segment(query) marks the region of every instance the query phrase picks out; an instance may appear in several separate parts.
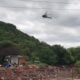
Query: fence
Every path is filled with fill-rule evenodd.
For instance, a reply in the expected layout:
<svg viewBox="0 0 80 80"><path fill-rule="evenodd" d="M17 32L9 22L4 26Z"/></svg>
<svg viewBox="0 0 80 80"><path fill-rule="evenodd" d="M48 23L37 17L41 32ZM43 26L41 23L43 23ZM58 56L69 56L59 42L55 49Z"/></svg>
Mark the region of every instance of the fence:
<svg viewBox="0 0 80 80"><path fill-rule="evenodd" d="M78 71L77 72L77 68L73 67L66 67L68 68L62 67L58 67L44 68L32 68L22 67L18 67L14 69L10 69L10 68L2 70L1 68L0 73L0 80L75 80L79 79L80 80L80 75Z"/></svg>

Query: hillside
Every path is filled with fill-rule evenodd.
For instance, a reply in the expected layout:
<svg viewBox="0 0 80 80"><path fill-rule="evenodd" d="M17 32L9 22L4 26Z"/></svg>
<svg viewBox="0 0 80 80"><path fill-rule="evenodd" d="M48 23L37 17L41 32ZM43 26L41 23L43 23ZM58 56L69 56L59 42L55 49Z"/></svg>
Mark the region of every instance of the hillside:
<svg viewBox="0 0 80 80"><path fill-rule="evenodd" d="M35 37L32 37L16 29L16 26L12 24L3 22L0 22L0 42L4 42L8 41L9 43L9 41L14 43L17 44L17 45L20 49L21 50L23 55L25 55L29 56L29 59L31 57L32 59L31 55L35 55L36 57L36 52L37 54L40 53L40 47L44 46L46 49L46 47L49 48L51 47L45 43L39 42L39 40L34 38Z"/></svg>
<svg viewBox="0 0 80 80"><path fill-rule="evenodd" d="M12 42L12 43L17 45L17 46L20 50L23 56L24 55L25 55L27 59L28 60L32 62L33 64L36 60L37 61L51 65L61 65L72 64L74 60L73 57L75 57L71 55L70 48L69 51L67 50L63 47L59 45L57 45L51 46L45 43L46 42L41 42L37 39L31 36L28 36L30 35L24 33L17 29L16 30L16 26L12 24L3 22L0 22L0 43L7 42Z"/></svg>

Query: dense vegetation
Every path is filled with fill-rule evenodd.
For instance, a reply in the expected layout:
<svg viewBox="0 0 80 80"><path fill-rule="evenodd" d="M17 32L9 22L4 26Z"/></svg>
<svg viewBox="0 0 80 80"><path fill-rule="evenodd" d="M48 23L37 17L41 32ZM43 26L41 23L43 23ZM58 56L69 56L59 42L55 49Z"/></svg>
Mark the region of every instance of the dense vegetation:
<svg viewBox="0 0 80 80"><path fill-rule="evenodd" d="M37 62L39 63L43 63L51 65L68 65L75 64L80 62L80 47L74 48L65 49L65 48L60 45L55 45L51 46L45 43L46 42L41 42L37 39L35 39L35 38L24 33L16 29L16 26L12 24L3 22L0 22L0 43L3 43L7 42L12 44L16 44L16 46L20 49L21 53L21 55L27 56L26 57L28 61L29 59L29 62L33 63ZM0 49L2 45L0 44ZM7 46L9 45L8 43L7 45Z"/></svg>

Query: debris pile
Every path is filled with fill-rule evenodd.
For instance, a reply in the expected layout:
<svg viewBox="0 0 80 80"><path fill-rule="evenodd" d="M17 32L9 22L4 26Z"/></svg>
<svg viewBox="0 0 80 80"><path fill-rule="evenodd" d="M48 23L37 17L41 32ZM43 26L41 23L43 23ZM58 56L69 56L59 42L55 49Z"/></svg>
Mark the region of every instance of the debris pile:
<svg viewBox="0 0 80 80"><path fill-rule="evenodd" d="M0 71L0 80L67 80L69 78L70 79L75 78L79 78L80 80L80 73L79 75L76 71L76 69L69 68L65 69L67 68L56 67L48 68L49 67L45 68L33 68L29 67L31 68L27 67L17 67L15 68L1 68Z"/></svg>

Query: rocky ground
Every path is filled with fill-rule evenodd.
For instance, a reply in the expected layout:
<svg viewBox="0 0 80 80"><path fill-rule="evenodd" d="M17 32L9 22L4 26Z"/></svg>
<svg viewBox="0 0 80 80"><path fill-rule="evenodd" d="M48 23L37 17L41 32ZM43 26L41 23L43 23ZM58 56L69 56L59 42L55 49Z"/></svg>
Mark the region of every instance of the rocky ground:
<svg viewBox="0 0 80 80"><path fill-rule="evenodd" d="M80 74L77 73L75 69L71 68L63 68L59 67L45 68L35 68L23 67L9 68L5 68L1 67L0 70L0 80L80 80Z"/></svg>

